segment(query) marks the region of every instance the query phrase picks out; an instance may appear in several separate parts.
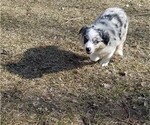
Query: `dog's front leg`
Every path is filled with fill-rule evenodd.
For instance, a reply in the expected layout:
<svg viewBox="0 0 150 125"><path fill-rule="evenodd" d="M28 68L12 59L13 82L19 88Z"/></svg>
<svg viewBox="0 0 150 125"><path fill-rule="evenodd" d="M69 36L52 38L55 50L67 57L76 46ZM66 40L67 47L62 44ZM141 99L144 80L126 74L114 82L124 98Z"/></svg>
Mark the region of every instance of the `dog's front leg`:
<svg viewBox="0 0 150 125"><path fill-rule="evenodd" d="M94 53L92 54L90 54L90 59L95 62L96 62L100 59L98 55L99 54Z"/></svg>
<svg viewBox="0 0 150 125"><path fill-rule="evenodd" d="M107 55L104 56L100 62L100 64L103 66L101 67L105 66L108 66L108 64L116 49L115 47L110 49L112 50L110 51L109 51Z"/></svg>

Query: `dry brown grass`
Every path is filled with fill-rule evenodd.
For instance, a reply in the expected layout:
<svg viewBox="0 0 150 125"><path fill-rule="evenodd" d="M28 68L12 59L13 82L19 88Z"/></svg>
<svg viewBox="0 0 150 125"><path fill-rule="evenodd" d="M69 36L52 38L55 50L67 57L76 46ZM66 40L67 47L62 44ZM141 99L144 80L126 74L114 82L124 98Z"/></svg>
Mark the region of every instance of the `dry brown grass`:
<svg viewBox="0 0 150 125"><path fill-rule="evenodd" d="M1 5L1 75L0 79L1 83L1 124L4 125L92 125L139 125L146 125L150 124L150 41L150 8L149 10L150 0L134 0L130 1L122 0L100 0L57 0L59 1L51 0L2 0ZM124 8L130 17L130 23L128 37L125 46L125 55L123 59L119 59L118 57L114 57L108 68L103 68L97 63L92 63L83 51L78 38L78 32L82 25L88 24L104 9L113 6L118 6Z"/></svg>

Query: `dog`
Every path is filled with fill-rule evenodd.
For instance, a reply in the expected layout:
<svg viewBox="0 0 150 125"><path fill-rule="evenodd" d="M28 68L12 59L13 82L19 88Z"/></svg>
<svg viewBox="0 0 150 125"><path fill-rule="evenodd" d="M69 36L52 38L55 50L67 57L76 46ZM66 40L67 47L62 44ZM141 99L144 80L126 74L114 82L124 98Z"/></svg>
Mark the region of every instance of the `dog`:
<svg viewBox="0 0 150 125"><path fill-rule="evenodd" d="M115 7L113 8L109 8L107 9L96 18L91 25L85 26L84 26L80 29L79 34L81 34L83 41L82 39L82 43L87 53L92 61L99 61L101 58L100 64L103 66L108 66L108 62L109 63L111 58L114 54L115 53L121 56L123 56L123 46L126 39L128 28L128 18L126 13L123 9Z"/></svg>

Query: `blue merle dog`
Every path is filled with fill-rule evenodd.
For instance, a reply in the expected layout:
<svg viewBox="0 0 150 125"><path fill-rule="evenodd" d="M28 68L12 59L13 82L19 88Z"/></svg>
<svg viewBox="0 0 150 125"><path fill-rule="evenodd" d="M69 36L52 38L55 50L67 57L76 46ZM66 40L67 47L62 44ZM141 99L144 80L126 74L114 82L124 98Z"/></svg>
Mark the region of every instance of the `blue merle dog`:
<svg viewBox="0 0 150 125"><path fill-rule="evenodd" d="M128 29L128 19L126 14L124 10L120 8L115 7L113 8L109 8L107 9L101 14L96 19L91 25L82 27L79 32L81 35L83 39L82 42L86 51L87 54L89 54L91 60L93 61L97 61L101 59L100 64L103 66L107 66L111 58L114 54L115 53L121 55L119 56L123 56L123 46L126 39L126 37Z"/></svg>

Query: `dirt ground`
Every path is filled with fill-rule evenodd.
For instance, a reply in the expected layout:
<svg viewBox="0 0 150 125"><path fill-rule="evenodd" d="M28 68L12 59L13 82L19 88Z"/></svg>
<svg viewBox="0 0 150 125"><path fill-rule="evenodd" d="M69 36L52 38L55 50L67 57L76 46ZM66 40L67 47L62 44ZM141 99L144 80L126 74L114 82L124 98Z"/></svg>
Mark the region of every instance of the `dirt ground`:
<svg viewBox="0 0 150 125"><path fill-rule="evenodd" d="M1 47L0 51L1 57L1 73L0 77L1 85L1 125L150 125L150 40L150 0L1 0ZM108 67L101 67L99 63L92 63L85 53L80 43L78 32L81 27L89 24L104 10L109 7L117 7L115 6L123 8L126 11L130 21L128 34L124 49L124 57L122 58L114 56Z"/></svg>

